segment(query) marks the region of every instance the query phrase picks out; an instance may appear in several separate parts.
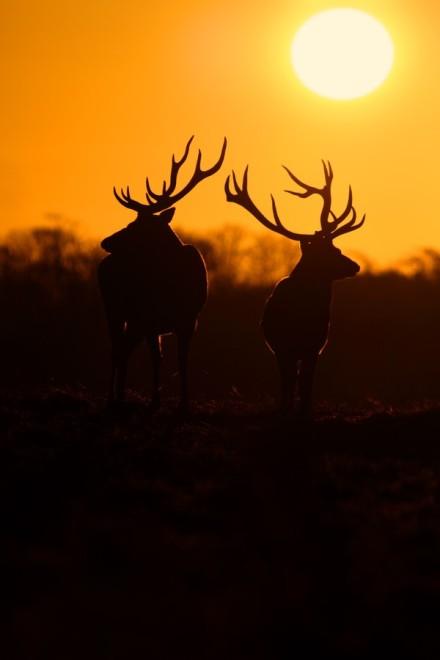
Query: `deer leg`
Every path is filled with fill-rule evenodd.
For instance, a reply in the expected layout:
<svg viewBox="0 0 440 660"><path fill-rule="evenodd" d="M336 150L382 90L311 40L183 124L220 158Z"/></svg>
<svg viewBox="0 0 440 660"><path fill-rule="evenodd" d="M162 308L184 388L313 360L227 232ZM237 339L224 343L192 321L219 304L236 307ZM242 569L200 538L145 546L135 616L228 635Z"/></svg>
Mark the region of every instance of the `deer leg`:
<svg viewBox="0 0 440 660"><path fill-rule="evenodd" d="M119 389L120 371L122 359L124 338L124 322L114 322L110 324L111 346L111 372L108 399L109 405L119 398Z"/></svg>
<svg viewBox="0 0 440 660"><path fill-rule="evenodd" d="M127 364L128 356L125 347L123 347L118 357L115 373L115 397L117 402L124 401L125 397L125 389L127 369Z"/></svg>
<svg viewBox="0 0 440 660"><path fill-rule="evenodd" d="M112 350L112 361L111 370L110 383L108 395L108 404L112 404L115 400L116 396L116 384L118 369L118 363L113 350Z"/></svg>
<svg viewBox="0 0 440 660"><path fill-rule="evenodd" d="M159 335L154 335L149 338L149 342L152 365L152 391L151 408L156 411L160 406L160 365L162 356L161 347L161 339Z"/></svg>
<svg viewBox="0 0 440 660"><path fill-rule="evenodd" d="M112 351L112 362L111 379L109 391L108 402L110 404L116 401L122 401L124 398L124 391L126 367L126 361L124 361L123 350L119 347Z"/></svg>
<svg viewBox="0 0 440 660"><path fill-rule="evenodd" d="M308 356L301 361L299 376L299 405L298 414L301 419L306 419L311 417L312 409L312 393L315 370L318 358L318 354L313 354Z"/></svg>
<svg viewBox="0 0 440 660"><path fill-rule="evenodd" d="M188 363L190 344L193 332L192 328L191 331L182 332L177 335L178 360L180 377L181 395L179 407L183 411L188 410L189 403L188 384Z"/></svg>
<svg viewBox="0 0 440 660"><path fill-rule="evenodd" d="M128 360L131 353L140 340L140 335L137 331L133 329L131 323L124 323L123 329L118 348L115 362L114 373L114 389L117 402L125 400L125 389L127 372Z"/></svg>
<svg viewBox="0 0 440 660"><path fill-rule="evenodd" d="M286 412L293 408L297 376L297 360L288 356L277 353L276 356L278 364L280 376L280 388L281 410Z"/></svg>

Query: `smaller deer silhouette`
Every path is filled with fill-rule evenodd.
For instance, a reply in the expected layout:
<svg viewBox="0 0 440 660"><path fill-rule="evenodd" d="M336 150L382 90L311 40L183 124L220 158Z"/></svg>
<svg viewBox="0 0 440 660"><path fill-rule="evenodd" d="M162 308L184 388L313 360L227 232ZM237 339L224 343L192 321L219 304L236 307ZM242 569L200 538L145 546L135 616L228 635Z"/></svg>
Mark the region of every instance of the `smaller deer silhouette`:
<svg viewBox="0 0 440 660"><path fill-rule="evenodd" d="M360 228L365 220L365 215L357 223L357 215L352 203L352 191L350 185L346 207L339 217L332 211L331 188L333 173L330 162L323 162L325 182L321 188L308 185L295 176L287 167L283 166L290 177L303 191L285 190L291 194L303 198L317 195L322 198L323 204L320 219L321 228L312 235L299 233L288 230L281 221L273 194L271 196L274 221L270 220L255 206L248 193L248 166L245 170L241 187L238 183L236 175L232 171L233 191L229 175L225 184L226 199L245 208L265 227L291 240L299 241L301 249L301 258L291 274L278 282L266 302L261 323L266 342L277 359L280 374L282 409L288 409L294 407L296 387L299 401L298 411L299 417L308 417L311 412L311 395L317 359L327 342L333 281L356 275L360 269L359 265L344 255L332 243L336 237Z"/></svg>
<svg viewBox="0 0 440 660"><path fill-rule="evenodd" d="M114 196L124 207L137 213L137 218L125 228L104 239L100 245L110 254L102 260L98 268L98 278L106 312L112 347L112 370L109 401L123 400L128 359L134 347L144 339L148 341L152 358L153 378L152 409L160 406L160 380L161 336L174 333L177 337L178 356L181 384L181 408L186 410L188 403L188 387L187 368L190 342L196 326L198 316L207 299L207 272L202 256L193 245L184 245L169 225L175 213L174 205L204 179L216 173L223 163L227 142L225 137L220 156L212 167L204 170L201 165L202 155L199 149L195 168L190 180L180 191L176 192L178 174L188 155L194 135L187 143L182 157L176 160L173 154L169 184L164 180L161 192L154 192L147 177L146 182L146 204L132 199L128 185L119 195L114 187Z"/></svg>

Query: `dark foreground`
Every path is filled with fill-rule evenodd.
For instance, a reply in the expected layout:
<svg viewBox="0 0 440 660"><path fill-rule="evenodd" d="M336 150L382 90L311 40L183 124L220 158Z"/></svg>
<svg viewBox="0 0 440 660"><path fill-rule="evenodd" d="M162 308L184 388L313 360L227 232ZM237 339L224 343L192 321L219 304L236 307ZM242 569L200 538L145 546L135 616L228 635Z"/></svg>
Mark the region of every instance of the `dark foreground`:
<svg viewBox="0 0 440 660"><path fill-rule="evenodd" d="M206 403L195 409L191 420L179 420L171 406L152 418L141 401L132 400L124 410L107 412L102 402L64 391L24 399L2 398L0 423L1 522L0 571L2 600L0 651L2 658L34 660L238 659L345 658L375 658L386 652L391 657L438 658L440 653L440 408L408 413L369 412L354 418L321 416L314 425L302 426L243 404Z"/></svg>

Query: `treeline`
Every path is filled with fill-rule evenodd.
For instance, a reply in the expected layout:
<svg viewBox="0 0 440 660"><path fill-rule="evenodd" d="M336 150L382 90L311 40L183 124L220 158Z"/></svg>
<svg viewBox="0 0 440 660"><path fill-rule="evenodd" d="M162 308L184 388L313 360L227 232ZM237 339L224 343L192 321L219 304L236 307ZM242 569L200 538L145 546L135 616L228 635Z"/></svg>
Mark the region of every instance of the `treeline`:
<svg viewBox="0 0 440 660"><path fill-rule="evenodd" d="M0 327L1 388L25 391L47 385L81 387L105 393L109 371L109 346L106 325L96 280L96 267L104 254L98 246L81 241L75 233L55 227L11 233L0 246L0 293L2 316ZM361 276L336 284L329 344L319 364L316 388L318 400L342 404L361 404L368 399L399 403L439 399L440 393L440 253L430 250L407 262L404 270L374 272L365 263ZM274 362L263 341L259 321L264 301L275 281L290 272L298 257L297 247L271 234L249 234L232 225L203 236L184 236L184 240L196 244L206 259L210 280L210 297L201 317L192 352L192 379L194 395L199 398L238 397L265 400L277 393L277 376ZM148 392L150 379L149 358L144 346L133 356L128 385L143 395ZM167 337L164 365L164 396L173 395L177 388L174 341Z"/></svg>

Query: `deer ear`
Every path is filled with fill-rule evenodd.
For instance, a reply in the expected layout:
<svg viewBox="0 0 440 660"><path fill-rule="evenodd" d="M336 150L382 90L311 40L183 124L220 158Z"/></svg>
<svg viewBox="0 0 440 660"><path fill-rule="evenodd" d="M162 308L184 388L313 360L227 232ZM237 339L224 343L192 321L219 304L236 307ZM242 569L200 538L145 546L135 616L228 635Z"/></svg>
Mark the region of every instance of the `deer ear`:
<svg viewBox="0 0 440 660"><path fill-rule="evenodd" d="M110 253L111 251L110 242L111 244L110 237L106 237L101 243L100 245L102 249Z"/></svg>
<svg viewBox="0 0 440 660"><path fill-rule="evenodd" d="M160 213L158 217L161 221L166 223L166 225L170 223L173 217L175 212L175 208L170 208Z"/></svg>

